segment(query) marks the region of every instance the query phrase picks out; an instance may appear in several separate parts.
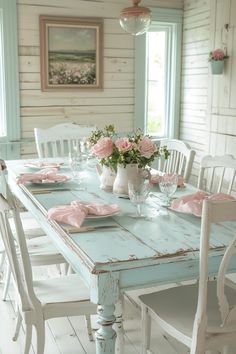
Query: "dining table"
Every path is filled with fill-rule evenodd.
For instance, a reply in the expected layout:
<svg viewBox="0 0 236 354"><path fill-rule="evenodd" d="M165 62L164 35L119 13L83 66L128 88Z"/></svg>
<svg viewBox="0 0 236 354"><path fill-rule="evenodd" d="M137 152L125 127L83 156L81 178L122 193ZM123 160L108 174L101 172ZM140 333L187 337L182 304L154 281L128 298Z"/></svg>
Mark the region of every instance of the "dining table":
<svg viewBox="0 0 236 354"><path fill-rule="evenodd" d="M199 272L199 248L201 224L201 218L190 214L181 213L161 207L160 212L160 193L158 185L153 186L150 195L142 206L143 217L134 217L136 206L127 198L121 198L100 188L100 183L93 164L88 164L84 171L83 181L79 185L73 180L47 186L33 183L17 184L15 179L23 173L33 172L28 163L38 160L7 160L7 164L9 184L14 194L27 209L36 219L42 228L63 255L75 272L79 273L89 288L90 300L97 305L98 320L99 328L96 332L96 354L106 354L123 353L123 345L122 318L121 314L115 314L115 307L122 297L125 291L136 289L144 289L155 286L174 283L198 278ZM121 212L101 217L86 217L82 225L83 229L76 230L69 226L48 218L48 210L53 207L70 204L74 200L84 203L95 203L117 204ZM235 225L227 223L213 225L209 256L209 277L216 274L225 249L234 235L235 231ZM196 192L196 188L186 183L183 187L178 188L174 196L178 197ZM70 175L70 169L65 159L58 173ZM230 264L230 271L236 271L236 258ZM118 331L119 344L115 345L117 335Z"/></svg>

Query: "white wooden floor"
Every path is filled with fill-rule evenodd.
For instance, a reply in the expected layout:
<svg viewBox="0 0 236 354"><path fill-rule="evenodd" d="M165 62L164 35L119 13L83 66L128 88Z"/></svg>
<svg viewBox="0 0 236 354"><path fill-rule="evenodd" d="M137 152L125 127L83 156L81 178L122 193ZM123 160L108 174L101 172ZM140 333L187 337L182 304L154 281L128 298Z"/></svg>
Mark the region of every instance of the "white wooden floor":
<svg viewBox="0 0 236 354"><path fill-rule="evenodd" d="M49 320L46 324L46 341L45 354L95 354L95 346L94 342L89 342L86 334L83 317L69 317L67 318ZM0 300L0 354L22 354L24 346L24 331L22 327L19 338L17 342L13 342L11 338L14 328L15 313L14 308L14 295L11 288L7 301ZM125 339L125 354L135 354L140 353L140 334L141 322L140 309L137 303L137 298L138 292L130 292L125 300L124 317ZM169 338L158 328L152 325L152 341L151 348L154 354L185 354L189 353L186 347ZM33 338L30 354L36 353L34 349L35 347L36 339L34 335ZM96 315L93 319L93 328L97 328ZM0 283L0 298L2 293L3 285L4 284ZM236 353L234 349L230 354ZM42 277L42 270L40 275Z"/></svg>

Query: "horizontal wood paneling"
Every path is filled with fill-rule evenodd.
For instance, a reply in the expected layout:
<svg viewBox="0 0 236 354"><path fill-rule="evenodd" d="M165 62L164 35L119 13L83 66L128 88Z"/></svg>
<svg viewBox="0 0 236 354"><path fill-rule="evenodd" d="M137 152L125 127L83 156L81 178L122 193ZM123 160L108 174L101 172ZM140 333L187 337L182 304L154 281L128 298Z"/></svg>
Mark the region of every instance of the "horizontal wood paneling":
<svg viewBox="0 0 236 354"><path fill-rule="evenodd" d="M236 61L235 57L236 45L236 6L235 1L225 0L215 0L216 10L216 19L214 24L212 36L214 39L214 47L226 48L229 57L225 63L224 74L212 77L212 85L211 100L212 102L209 128L210 130L210 152L214 155L222 155L227 153L236 156L236 83L235 85L236 77ZM225 24L229 24L229 28L227 31L224 27Z"/></svg>
<svg viewBox="0 0 236 354"><path fill-rule="evenodd" d="M182 84L181 105L180 138L190 144L192 148L196 150L196 155L192 171L191 182L196 184L199 168L200 160L206 150L206 121L208 97L208 75L209 67L208 63L210 27L210 0L184 0L184 7L183 41L182 56Z"/></svg>
<svg viewBox="0 0 236 354"><path fill-rule="evenodd" d="M18 29L19 51L20 96L21 106L21 134L24 139L33 138L33 127L47 127L64 122L75 122L79 124L95 124L100 127L110 123L114 123L118 131L129 131L133 129L134 117L134 37L124 32L120 27L118 19L121 9L128 6L128 0L18 0ZM41 14L58 16L95 17L102 17L104 21L104 89L100 91L84 90L57 92L41 92L40 76L39 18ZM184 0L146 0L144 6L157 7L182 8ZM35 146L31 144L22 145L22 155L31 157L35 152Z"/></svg>

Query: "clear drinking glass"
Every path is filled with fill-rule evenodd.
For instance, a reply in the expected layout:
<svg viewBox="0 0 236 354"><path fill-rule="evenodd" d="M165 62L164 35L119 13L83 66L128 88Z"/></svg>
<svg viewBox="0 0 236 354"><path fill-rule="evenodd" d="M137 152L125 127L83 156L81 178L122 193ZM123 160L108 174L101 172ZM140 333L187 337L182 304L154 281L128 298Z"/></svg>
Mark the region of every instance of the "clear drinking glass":
<svg viewBox="0 0 236 354"><path fill-rule="evenodd" d="M178 184L178 175L176 174L165 174L161 176L160 177L159 182L159 186L160 190L165 196L166 197L165 199L164 206L170 206L170 200L172 195L176 192Z"/></svg>
<svg viewBox="0 0 236 354"><path fill-rule="evenodd" d="M142 215L141 210L141 206L146 200L150 191L150 185L148 180L142 179L141 180L133 182L134 181L128 181L128 194L131 202L136 205L137 209L137 214L133 216L135 217L142 217L145 215Z"/></svg>

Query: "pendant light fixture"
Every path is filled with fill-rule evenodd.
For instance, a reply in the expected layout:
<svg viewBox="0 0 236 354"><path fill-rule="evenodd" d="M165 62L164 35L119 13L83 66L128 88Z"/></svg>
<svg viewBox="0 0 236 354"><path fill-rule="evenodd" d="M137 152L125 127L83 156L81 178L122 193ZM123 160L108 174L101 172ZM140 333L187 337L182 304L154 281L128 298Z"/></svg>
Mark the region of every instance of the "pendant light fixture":
<svg viewBox="0 0 236 354"><path fill-rule="evenodd" d="M142 0L132 0L133 2L133 6L131 7L125 8L121 11L120 18L120 24L123 29L127 32L133 35L140 35L146 32L147 32L148 29L151 23L151 12L148 8L139 6L140 1Z"/></svg>

